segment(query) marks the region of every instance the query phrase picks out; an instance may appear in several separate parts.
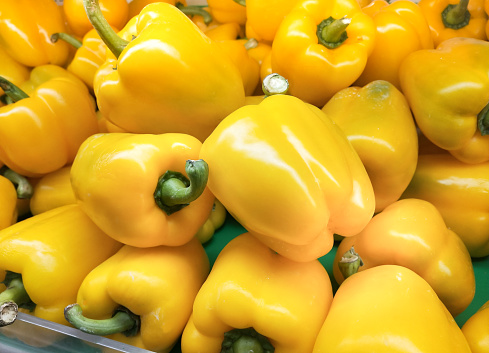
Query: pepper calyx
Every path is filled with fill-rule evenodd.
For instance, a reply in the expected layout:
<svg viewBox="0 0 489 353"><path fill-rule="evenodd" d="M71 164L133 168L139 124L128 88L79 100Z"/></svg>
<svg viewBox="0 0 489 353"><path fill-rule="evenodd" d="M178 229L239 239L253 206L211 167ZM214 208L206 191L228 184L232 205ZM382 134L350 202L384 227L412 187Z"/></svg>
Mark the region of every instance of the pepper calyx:
<svg viewBox="0 0 489 353"><path fill-rule="evenodd" d="M489 102L479 113L477 116L477 122L478 128L482 136L487 135L489 134Z"/></svg>
<svg viewBox="0 0 489 353"><path fill-rule="evenodd" d="M320 22L317 27L317 34L318 42L324 46L329 49L333 49L338 47L345 42L348 37L346 29L351 22L351 19L344 17L339 19L335 19L330 16L330 17Z"/></svg>
<svg viewBox="0 0 489 353"><path fill-rule="evenodd" d="M363 261L360 257L355 251L353 245L341 258L338 264L340 271L345 279L358 272L359 268L364 265Z"/></svg>
<svg viewBox="0 0 489 353"><path fill-rule="evenodd" d="M470 21L471 15L468 10L468 6L469 0L460 0L459 4L450 4L443 10L441 14L441 18L443 23L446 28L450 28L455 30L460 29L468 25Z"/></svg>
<svg viewBox="0 0 489 353"><path fill-rule="evenodd" d="M275 349L268 339L268 338L257 332L253 327L242 329L234 329L224 333L224 337L221 348L221 353L246 353L250 352L261 353L273 353Z"/></svg>

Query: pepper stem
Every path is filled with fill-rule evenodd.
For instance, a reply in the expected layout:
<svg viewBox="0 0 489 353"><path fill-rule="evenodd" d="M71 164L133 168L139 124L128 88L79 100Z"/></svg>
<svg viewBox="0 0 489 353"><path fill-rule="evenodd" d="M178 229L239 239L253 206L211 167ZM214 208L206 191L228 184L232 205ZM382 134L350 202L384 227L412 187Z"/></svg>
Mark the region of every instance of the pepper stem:
<svg viewBox="0 0 489 353"><path fill-rule="evenodd" d="M168 171L159 178L156 189L154 193L154 198L157 205L168 215L178 211L189 205L189 203L196 200L204 191L207 183L209 171L207 163L201 159L199 160L187 160L185 168L188 178L178 172Z"/></svg>
<svg viewBox="0 0 489 353"><path fill-rule="evenodd" d="M244 44L246 50L252 49L257 47L259 43L255 38L249 38Z"/></svg>
<svg viewBox="0 0 489 353"><path fill-rule="evenodd" d="M191 17L195 15L202 16L205 24L207 25L211 23L213 19L211 14L207 11L201 6L194 5L190 5L186 6L182 3L178 1L175 5L175 6L186 15L190 17Z"/></svg>
<svg viewBox="0 0 489 353"><path fill-rule="evenodd" d="M17 196L18 199L27 199L32 197L33 192L33 188L29 181L23 176L13 171L5 165L0 168L0 175L1 175L8 179L16 186Z"/></svg>
<svg viewBox="0 0 489 353"><path fill-rule="evenodd" d="M478 128L482 136L489 134L489 102L481 111L478 115L477 117L478 121Z"/></svg>
<svg viewBox="0 0 489 353"><path fill-rule="evenodd" d="M0 293L0 327L6 326L12 324L16 320L19 306L26 304L32 303L26 291L20 274L11 272L7 272L5 280L6 289Z"/></svg>
<svg viewBox="0 0 489 353"><path fill-rule="evenodd" d="M89 20L97 32L100 37L107 46L117 59L129 42L121 38L117 34L110 25L103 15L98 0L83 0L84 7Z"/></svg>
<svg viewBox="0 0 489 353"><path fill-rule="evenodd" d="M257 353L274 353L274 346L269 342L268 338L258 333L253 327L244 329L234 329L225 333L221 348L221 353L248 353L252 352Z"/></svg>
<svg viewBox="0 0 489 353"><path fill-rule="evenodd" d="M76 49L79 49L82 45L84 43L73 36L66 33L60 32L59 33L55 33L51 35L50 39L52 43L55 43L60 39L66 42L71 45Z"/></svg>
<svg viewBox="0 0 489 353"><path fill-rule="evenodd" d="M344 17L340 19L334 19L333 17L329 17L321 22L317 27L317 35L319 43L323 45L329 49L333 49L339 47L348 37L346 29L351 22L351 19Z"/></svg>
<svg viewBox="0 0 489 353"><path fill-rule="evenodd" d="M289 84L287 79L280 75L275 73L267 75L264 79L262 83L262 89L265 95L265 98L274 95L281 94L285 94L288 92Z"/></svg>
<svg viewBox="0 0 489 353"><path fill-rule="evenodd" d="M120 307L110 319L97 320L88 318L83 316L81 307L77 304L70 304L64 310L64 315L67 321L75 327L83 332L96 335L103 336L109 335L117 333L121 333L128 337L136 335L140 329L140 318L132 313L124 307Z"/></svg>
<svg viewBox="0 0 489 353"><path fill-rule="evenodd" d="M345 279L358 272L359 267L363 266L363 262L359 255L355 251L353 245L342 257L338 264L340 271Z"/></svg>
<svg viewBox="0 0 489 353"><path fill-rule="evenodd" d="M234 2L242 6L246 6L246 0L233 0Z"/></svg>
<svg viewBox="0 0 489 353"><path fill-rule="evenodd" d="M459 4L449 4L443 11L441 15L442 21L446 28L457 29L463 28L463 27L467 26L470 20L471 15L468 10L468 6L469 0L460 0Z"/></svg>
<svg viewBox="0 0 489 353"><path fill-rule="evenodd" d="M0 77L0 88L2 88L5 93L11 100L14 103L25 98L29 98L29 96L17 86L5 78L1 76Z"/></svg>

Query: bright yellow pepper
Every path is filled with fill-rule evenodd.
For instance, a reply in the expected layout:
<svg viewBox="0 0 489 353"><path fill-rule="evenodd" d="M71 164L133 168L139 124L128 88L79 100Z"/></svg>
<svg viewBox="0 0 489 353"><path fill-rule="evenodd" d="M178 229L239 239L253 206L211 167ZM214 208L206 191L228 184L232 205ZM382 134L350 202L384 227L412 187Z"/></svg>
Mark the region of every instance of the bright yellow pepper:
<svg viewBox="0 0 489 353"><path fill-rule="evenodd" d="M29 75L30 69L13 58L0 46L0 75L16 85L20 85L20 84L28 79ZM0 88L0 96L4 94L4 90Z"/></svg>
<svg viewBox="0 0 489 353"><path fill-rule="evenodd" d="M7 81L1 79L1 86L15 103L0 107L0 160L11 169L22 175L30 177L38 177L56 170L72 162L81 143L89 136L99 131L93 99L87 88L82 82L60 77L56 77L38 85L32 93L27 94Z"/></svg>
<svg viewBox="0 0 489 353"><path fill-rule="evenodd" d="M376 28L376 33L374 46L372 52L368 58L366 65L360 77L356 80L355 85L363 86L375 80L385 80L395 85L397 89L401 89L399 81L399 67L403 59L410 53L422 49L433 49L434 45L429 26L419 6L414 2L407 0L402 0L389 3L384 0L374 0L367 6L362 8L362 11L373 18Z"/></svg>
<svg viewBox="0 0 489 353"><path fill-rule="evenodd" d="M363 162L372 183L375 196L376 212L380 212L384 208L398 199L409 183L415 171L418 153L418 142L416 128L409 106L404 96L395 86L387 81L378 80L361 87L355 86L343 89L334 95L322 109L340 128L345 134Z"/></svg>
<svg viewBox="0 0 489 353"><path fill-rule="evenodd" d="M487 324L489 320L489 301L488 301L480 307L478 311L471 316L464 324L461 329L466 338L469 345L472 353L485 353L489 352L489 328Z"/></svg>
<svg viewBox="0 0 489 353"><path fill-rule="evenodd" d="M173 5L159 2L147 5L138 16L133 18L119 34L98 30L101 37L115 55L109 55L108 59L100 68L94 80L94 90L99 108L103 115L115 125L129 132L140 133L158 133L174 132L190 134L203 141L225 116L244 103L244 90L240 72L232 61L217 44L207 38L197 26L182 12ZM89 10L89 16L99 16L95 6L94 14ZM106 37L110 33L114 43ZM97 0L86 0L90 5Z"/></svg>
<svg viewBox="0 0 489 353"><path fill-rule="evenodd" d="M407 267L415 272L427 281L450 312L455 317L466 309L473 300L475 293L475 277L470 255L460 237L446 226L440 213L435 206L424 200L411 198L398 201L385 208L381 213L376 214L364 230L357 235L342 240L338 247L333 266L334 276L337 282L341 285L345 278L351 274L351 265L348 258L342 258L352 247L363 263L358 272L364 271L376 266L391 264Z"/></svg>
<svg viewBox="0 0 489 353"><path fill-rule="evenodd" d="M85 11L83 0L64 0L62 7L68 26L73 34L79 37L84 37L93 27ZM111 26L119 29L124 27L129 18L129 5L127 0L99 0L101 10L104 17Z"/></svg>
<svg viewBox="0 0 489 353"><path fill-rule="evenodd" d="M8 227L16 222L18 214L17 207L17 194L16 189L12 182L8 179L0 175L0 230Z"/></svg>
<svg viewBox="0 0 489 353"><path fill-rule="evenodd" d="M70 58L70 46L66 43L61 42L57 43L52 43L50 39L51 34L67 31L61 8L52 0L2 0L0 3L0 43L10 56L25 66L32 67L47 64L65 65Z"/></svg>
<svg viewBox="0 0 489 353"><path fill-rule="evenodd" d="M156 2L163 2L168 3L172 5L177 5L175 4L179 3L183 6L187 6L186 0L162 0L164 1L158 0L133 0L129 2L129 14L128 18L130 19L139 14L146 5Z"/></svg>
<svg viewBox="0 0 489 353"><path fill-rule="evenodd" d="M273 42L274 38L279 27L284 18L301 0L246 0L246 12L247 20L245 25L246 27L246 38L254 38L259 41L269 44Z"/></svg>
<svg viewBox="0 0 489 353"><path fill-rule="evenodd" d="M427 282L413 271L405 267L394 265L383 265L372 268L349 277L339 288L335 295L328 315L317 338L313 353L361 353L365 352L388 353L396 352L451 353L471 353L467 341L453 318Z"/></svg>
<svg viewBox="0 0 489 353"><path fill-rule="evenodd" d="M206 221L201 227L196 234L196 238L202 243L205 243L211 240L216 230L222 227L226 219L227 212L225 208L219 200L215 199L213 207L211 213L209 217Z"/></svg>
<svg viewBox="0 0 489 353"><path fill-rule="evenodd" d="M334 1L322 0L302 1L285 17L275 36L272 47L272 71L285 77L290 83L290 94L319 107L323 107L326 103L336 92L353 84L363 72L369 56L373 49L376 29L373 19L363 12L356 0Z"/></svg>
<svg viewBox="0 0 489 353"><path fill-rule="evenodd" d="M329 252L333 245L333 233L349 236L356 234L367 224L374 212L375 202L371 182L359 157L341 130L320 109L289 95L273 95L263 99L259 105L246 105L226 117L203 144L200 155L209 165L208 187L216 197L243 227L281 255L296 261L308 261L319 258Z"/></svg>
<svg viewBox="0 0 489 353"><path fill-rule="evenodd" d="M42 177L36 182L33 188L33 194L30 200L30 209L32 214L36 215L58 207L71 204L75 204L77 202L71 185L70 176L71 166L65 166Z"/></svg>
<svg viewBox="0 0 489 353"><path fill-rule="evenodd" d="M247 18L247 8L245 4L245 0L207 0L207 4L212 14L213 18L217 21L221 23L236 23L240 25L245 25Z"/></svg>
<svg viewBox="0 0 489 353"><path fill-rule="evenodd" d="M488 17L484 10L484 0L420 0L418 4L426 19L430 28L435 47L447 39L458 37L473 38L483 40L487 39L485 31L486 23Z"/></svg>
<svg viewBox="0 0 489 353"><path fill-rule="evenodd" d="M400 69L400 79L402 90L412 110L417 124L424 135L437 146L448 151L465 163L479 163L489 160L489 154L483 147L489 145L489 104L489 42L471 38L453 38L445 41L434 50L419 50L408 55L402 63Z"/></svg>
<svg viewBox="0 0 489 353"><path fill-rule="evenodd" d="M66 308L65 314L69 322L84 332L101 335L145 349L161 353L166 353L170 351L180 336L192 312L192 306L196 295L208 275L210 266L206 251L195 237L185 245L177 247L158 246L149 248L137 248L125 245L115 254L90 272L82 283L78 292L77 303Z"/></svg>
<svg viewBox="0 0 489 353"><path fill-rule="evenodd" d="M483 257L489 255L489 210L487 206L489 202L489 162L474 164L467 164L459 161L449 154L419 155L416 171L410 184L401 198L416 198L425 200L433 204L440 212L447 226L460 236L472 257Z"/></svg>
<svg viewBox="0 0 489 353"><path fill-rule="evenodd" d="M90 271L115 253L122 245L106 235L93 223L77 205L67 205L21 221L0 231L0 268L7 271L15 282L10 282L11 287L0 294L0 303L11 303L6 305L10 310L3 311L0 320L7 320L6 314L11 313L13 317L9 321L15 320L17 307L25 306L33 310L33 315L44 319L62 324L68 324L64 317L64 308L75 301L79 287L86 276ZM3 322L7 324L12 322Z"/></svg>
<svg viewBox="0 0 489 353"><path fill-rule="evenodd" d="M161 245L180 246L191 240L210 215L215 197L206 186L208 170L205 162L197 161L202 143L190 135L168 133L159 135L119 133L94 134L87 138L80 148L71 168L71 180L74 193L79 205L96 224L106 233L123 243L139 247L147 247Z"/></svg>
<svg viewBox="0 0 489 353"><path fill-rule="evenodd" d="M214 353L230 351L239 352L251 352L302 353L311 352L317 334L326 316L333 297L331 282L327 272L318 260L307 262L297 262L289 260L273 252L266 246L247 232L231 240L220 253L208 277L195 298L192 315L183 332L181 343L182 353Z"/></svg>

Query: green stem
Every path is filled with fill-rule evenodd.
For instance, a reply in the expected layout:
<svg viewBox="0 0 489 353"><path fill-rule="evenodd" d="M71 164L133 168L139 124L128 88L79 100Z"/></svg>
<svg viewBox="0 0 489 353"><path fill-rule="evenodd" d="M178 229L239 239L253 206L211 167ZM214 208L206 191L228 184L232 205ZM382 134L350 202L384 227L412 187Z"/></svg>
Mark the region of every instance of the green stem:
<svg viewBox="0 0 489 353"><path fill-rule="evenodd" d="M0 88L2 88L7 96L11 99L13 103L14 103L25 98L28 98L29 96L17 86L5 78L1 76L0 77Z"/></svg>
<svg viewBox="0 0 489 353"><path fill-rule="evenodd" d="M460 0L459 4L449 4L443 11L441 15L442 21L446 28L457 29L463 28L463 27L467 26L470 20L471 15L468 10L468 6L469 0Z"/></svg>
<svg viewBox="0 0 489 353"><path fill-rule="evenodd" d="M0 174L11 181L16 187L17 194L17 198L22 199L27 199L32 197L33 193L33 188L29 181L23 176L13 171L5 165L0 168Z"/></svg>
<svg viewBox="0 0 489 353"><path fill-rule="evenodd" d="M209 171L207 163L202 160L187 160L185 168L188 178L178 172L168 171L159 178L156 189L154 193L154 199L158 206L168 215L178 211L187 206L201 195L205 189L207 183Z"/></svg>
<svg viewBox="0 0 489 353"><path fill-rule="evenodd" d="M50 38L52 43L55 43L60 39L66 42L74 47L74 48L78 49L82 46L83 42L79 40L73 36L66 33L60 32L58 33L54 33Z"/></svg>
<svg viewBox="0 0 489 353"><path fill-rule="evenodd" d="M100 320L90 319L83 316L81 307L77 304L70 304L64 310L64 314L67 321L75 327L83 332L96 335L103 336L109 335L117 333L121 333L127 336L135 336L140 330L140 321L139 316L135 315L125 308L121 307L117 309L114 315L109 319Z"/></svg>
<svg viewBox="0 0 489 353"><path fill-rule="evenodd" d="M281 94L285 94L288 92L289 84L287 79L280 75L275 73L272 73L265 77L262 84L262 89L265 95L265 98L274 95Z"/></svg>
<svg viewBox="0 0 489 353"><path fill-rule="evenodd" d="M96 30L100 37L107 46L115 56L117 59L122 52L129 42L119 37L104 17L100 8L98 0L83 0L84 7L87 15L92 25Z"/></svg>
<svg viewBox="0 0 489 353"><path fill-rule="evenodd" d="M246 6L246 0L233 0L234 2L242 6Z"/></svg>
<svg viewBox="0 0 489 353"><path fill-rule="evenodd" d="M221 348L221 353L274 353L274 346L269 342L268 338L258 333L253 327L243 329L234 329L225 333Z"/></svg>
<svg viewBox="0 0 489 353"><path fill-rule="evenodd" d="M190 17L194 16L195 15L202 16L206 25L210 24L213 20L212 15L201 6L196 5L192 5L186 6L180 2L176 2L175 6L186 15Z"/></svg>
<svg viewBox="0 0 489 353"><path fill-rule="evenodd" d="M477 116L478 120L478 128L482 136L489 134L489 102L481 111Z"/></svg>
<svg viewBox="0 0 489 353"><path fill-rule="evenodd" d="M333 49L339 47L348 37L346 29L352 20L348 18L334 19L333 17L329 17L329 18L322 21L317 27L317 35L319 43L323 45L329 49Z"/></svg>
<svg viewBox="0 0 489 353"><path fill-rule="evenodd" d="M340 271L345 279L358 272L359 267L363 266L363 262L359 255L355 251L353 245L342 257L338 264Z"/></svg>
<svg viewBox="0 0 489 353"><path fill-rule="evenodd" d="M246 50L252 49L257 47L259 43L255 38L249 38L245 43L244 45Z"/></svg>
<svg viewBox="0 0 489 353"><path fill-rule="evenodd" d="M18 309L20 306L32 303L26 291L20 274L8 272L4 281L7 289L0 293L0 327L12 324L16 319L18 313Z"/></svg>

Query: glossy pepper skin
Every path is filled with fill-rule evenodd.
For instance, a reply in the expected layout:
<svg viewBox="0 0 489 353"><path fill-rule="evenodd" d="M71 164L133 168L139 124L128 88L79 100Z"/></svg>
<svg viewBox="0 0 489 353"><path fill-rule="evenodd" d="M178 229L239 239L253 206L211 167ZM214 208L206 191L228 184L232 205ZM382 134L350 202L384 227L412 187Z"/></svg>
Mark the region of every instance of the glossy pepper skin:
<svg viewBox="0 0 489 353"><path fill-rule="evenodd" d="M213 18L217 21L221 23L236 23L240 25L245 25L247 18L247 7L243 4L239 4L238 1L230 0L208 0L207 3L208 6L211 11Z"/></svg>
<svg viewBox="0 0 489 353"><path fill-rule="evenodd" d="M376 28L375 40L373 50L368 59L365 67L360 77L356 80L355 85L363 86L375 80L385 80L394 85L397 89L401 89L399 81L399 67L402 61L409 53L423 49L433 49L434 45L429 26L419 6L414 2L407 0L396 1L390 4L386 1L382 0L373 0L368 6L363 7L362 11L373 18Z"/></svg>
<svg viewBox="0 0 489 353"><path fill-rule="evenodd" d="M209 217L206 221L201 227L196 234L196 238L203 244L211 240L216 231L223 226L226 219L227 213L226 209L219 200L215 199L213 207L211 213Z"/></svg>
<svg viewBox="0 0 489 353"><path fill-rule="evenodd" d="M489 352L489 343L488 339L489 335L489 329L487 325L489 318L489 301L481 306L478 311L471 316L465 323L462 327L462 331L465 336L470 347L472 353L485 353Z"/></svg>
<svg viewBox="0 0 489 353"><path fill-rule="evenodd" d="M484 10L484 0L420 0L418 4L430 27L431 35L433 39L435 47L447 39L458 37L472 38L482 40L487 40L485 29L487 19L487 15ZM447 15L444 11L455 11L451 15Z"/></svg>
<svg viewBox="0 0 489 353"><path fill-rule="evenodd" d="M30 68L22 64L13 58L0 46L0 76L4 77L8 80L16 85L20 85L24 81L28 79L29 77ZM0 87L0 96L4 94L4 92ZM3 105L0 101L0 106Z"/></svg>
<svg viewBox="0 0 489 353"><path fill-rule="evenodd" d="M445 41L434 50L419 50L408 55L401 65L400 70L400 79L402 90L412 110L418 126L424 135L437 146L446 150L465 163L479 163L489 160L489 154L484 147L489 146L488 128L489 124L488 112L485 108L489 101L489 63L486 59L489 55L489 42L470 38L453 38Z"/></svg>
<svg viewBox="0 0 489 353"><path fill-rule="evenodd" d="M359 353L367 352L385 353L414 351L428 353L444 352L451 353L471 353L467 342L456 322L430 286L424 279L408 268L395 265L381 265L353 275L343 282L336 293L328 315L317 338L313 353L333 352L338 353Z"/></svg>
<svg viewBox="0 0 489 353"><path fill-rule="evenodd" d="M139 14L145 6L151 3L158 2L162 2L160 1L152 0L134 0L130 2L129 3L129 14L128 18L130 19ZM176 3L181 3L183 7L184 6L188 5L187 4L185 0L164 0L166 1L162 1L163 2L168 3L172 5L176 5Z"/></svg>
<svg viewBox="0 0 489 353"><path fill-rule="evenodd" d="M140 329L136 335L127 338L123 333L112 334L107 337L145 349L161 353L169 352L181 334L191 313L195 296L209 273L209 260L200 242L195 238L185 245L177 247L158 246L149 248L137 248L125 245L115 254L88 274L79 289L77 299L84 316L94 319L106 319L111 317L119 306L125 307L140 318Z"/></svg>
<svg viewBox="0 0 489 353"><path fill-rule="evenodd" d="M61 206L77 203L71 184L70 176L71 166L66 166L45 175L37 180L33 188L33 194L30 200L30 210L33 215L39 214Z"/></svg>
<svg viewBox="0 0 489 353"><path fill-rule="evenodd" d="M333 233L349 236L356 234L365 226L373 215L375 204L372 186L361 160L343 133L320 109L306 103L295 97L287 95L272 95L262 100L261 104L244 106L226 117L203 144L200 155L209 165L208 187L229 212L250 232L279 254L296 261L311 261L329 252L333 245Z"/></svg>
<svg viewBox="0 0 489 353"><path fill-rule="evenodd" d="M70 48L68 44L62 42L56 43L52 43L50 39L51 34L59 32L67 32L61 8L52 0L2 0L0 7L0 42L9 55L22 64L26 66L31 67L47 64L65 65L70 58Z"/></svg>
<svg viewBox="0 0 489 353"><path fill-rule="evenodd" d="M22 175L30 177L38 177L56 170L72 162L81 143L89 136L99 131L93 99L89 93L88 89L82 82L60 77L56 77L38 85L27 97L0 108L0 160L11 169Z"/></svg>
<svg viewBox="0 0 489 353"><path fill-rule="evenodd" d="M378 212L397 200L410 182L416 168L418 152L418 141L415 123L408 104L401 92L392 84L387 81L377 80L369 83L363 87L353 86L337 92L322 109L340 128L345 134L360 157L366 169L374 189L376 210Z"/></svg>
<svg viewBox="0 0 489 353"><path fill-rule="evenodd" d="M336 281L341 285L345 278L339 267L343 255L353 246L355 251L364 263L358 270L360 272L376 266L385 265L397 265L407 267L415 272L427 281L450 312L454 317L464 311L473 300L475 292L475 278L470 255L460 237L446 226L440 213L435 206L428 202L420 199L404 199L391 204L380 213L376 214L364 230L355 236L343 239L340 244L334 260L333 270Z"/></svg>
<svg viewBox="0 0 489 353"><path fill-rule="evenodd" d="M327 271L317 260L302 263L289 260L273 252L249 233L244 233L231 240L220 253L209 275L196 296L193 307L193 313L184 330L181 343L182 353L216 353L220 352L227 333L232 330L252 328L267 339L274 348L276 353L294 352L298 353L311 352L317 334L328 312L333 296L331 284Z"/></svg>
<svg viewBox="0 0 489 353"><path fill-rule="evenodd" d="M17 194L16 189L12 182L8 179L0 175L0 230L8 227L16 222L18 214L17 207Z"/></svg>
<svg viewBox="0 0 489 353"><path fill-rule="evenodd" d="M0 268L22 275L22 280L30 300L36 304L32 315L51 321L67 325L64 315L64 308L75 301L79 287L88 273L94 268L118 251L122 245L106 235L93 223L77 205L67 205L26 219L0 231Z"/></svg>
<svg viewBox="0 0 489 353"><path fill-rule="evenodd" d="M79 37L83 37L94 28L88 18L84 8L83 0L64 0L62 7L68 25L72 33ZM129 5L127 0L99 0L100 7L104 16L110 25L119 29L123 28L129 19Z"/></svg>
<svg viewBox="0 0 489 353"><path fill-rule="evenodd" d="M184 14L174 6L166 3L153 3L146 6L137 17L133 18L119 34L128 42L116 60L113 55L100 67L94 80L94 90L99 108L103 115L115 125L129 132L140 133L187 133L203 141L225 116L244 103L244 89L240 73L230 58L214 43Z"/></svg>
<svg viewBox="0 0 489 353"><path fill-rule="evenodd" d="M362 74L369 56L373 49L376 29L374 22L371 17L362 12L360 6L356 0L337 1L316 0L300 2L283 20L274 38L271 57L272 71L285 77L290 83L289 93L320 108L338 91L351 85ZM318 25L325 25L324 30L318 30Z"/></svg>
<svg viewBox="0 0 489 353"><path fill-rule="evenodd" d="M474 164L466 164L459 161L449 154L419 155L417 168L412 180L401 198L417 198L425 200L433 204L440 212L447 226L460 236L472 257L483 257L489 255L489 210L488 206L489 184L489 162Z"/></svg>
<svg viewBox="0 0 489 353"><path fill-rule="evenodd" d="M198 160L201 145L200 141L190 135L178 134L163 134L159 135L120 133L107 133L90 136L82 145L71 167L71 181L74 193L79 205L96 224L109 235L125 244L140 247L146 247L162 245L177 246L182 245L191 240L210 215L213 206L214 196L207 187L197 199L181 209L168 214L159 207L154 195L160 177L168 171L180 173L185 177L186 160Z"/></svg>

